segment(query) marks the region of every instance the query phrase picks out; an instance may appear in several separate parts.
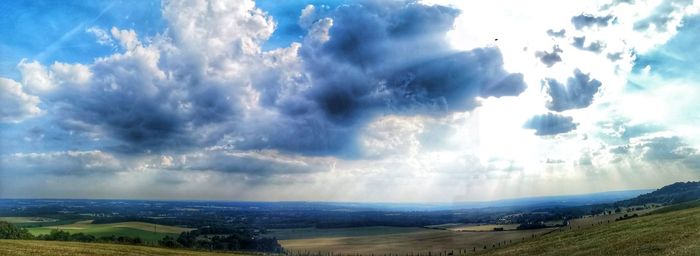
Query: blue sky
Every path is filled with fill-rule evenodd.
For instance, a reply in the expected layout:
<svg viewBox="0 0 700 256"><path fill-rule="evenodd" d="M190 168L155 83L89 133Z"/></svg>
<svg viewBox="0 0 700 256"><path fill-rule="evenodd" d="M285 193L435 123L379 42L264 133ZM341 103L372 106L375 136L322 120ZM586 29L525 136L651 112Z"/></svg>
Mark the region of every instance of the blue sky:
<svg viewBox="0 0 700 256"><path fill-rule="evenodd" d="M50 1L15 1L0 7L0 108L0 197L159 198L180 199L445 202L646 188L700 178L700 134L696 128L700 123L700 89L696 70L700 4L693 1L588 1L574 4L551 0L534 3L504 0L482 3L440 0L430 1L224 1L179 2L143 1L76 1L57 3Z"/></svg>

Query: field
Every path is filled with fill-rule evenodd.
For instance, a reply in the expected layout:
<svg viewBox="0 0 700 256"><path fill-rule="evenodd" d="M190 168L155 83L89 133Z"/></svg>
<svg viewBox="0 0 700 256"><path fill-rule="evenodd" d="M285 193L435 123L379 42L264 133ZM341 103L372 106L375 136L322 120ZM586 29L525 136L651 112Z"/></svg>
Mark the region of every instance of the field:
<svg viewBox="0 0 700 256"><path fill-rule="evenodd" d="M588 227L601 224L605 224L614 222L618 218L624 216L625 214L630 215L634 214L643 215L647 214L653 211L662 209L664 208L652 208L648 209L640 210L636 211L619 213L615 213L607 215L603 215L587 216L588 217L572 220L571 219L570 223L571 228Z"/></svg>
<svg viewBox="0 0 700 256"><path fill-rule="evenodd" d="M505 230L515 230L520 225L516 224L464 224L457 223L453 224L448 224L428 226L431 228L436 228L448 230L452 231L465 232L475 232L492 231L496 228L502 228Z"/></svg>
<svg viewBox="0 0 700 256"><path fill-rule="evenodd" d="M326 253L359 254L369 255L373 254L396 253L400 254L423 253L431 252L435 253L454 250L466 249L471 251L474 247L481 248L485 246L490 247L494 245L515 242L530 237L534 234L539 234L552 230L548 229L521 231L475 232L459 232L437 229L417 228L379 227L367 227L365 228L318 229L297 229L275 230L269 235L278 237L282 246L293 254L302 253L306 251Z"/></svg>
<svg viewBox="0 0 700 256"><path fill-rule="evenodd" d="M41 241L15 240L0 240L0 255L13 256L100 256L123 255L136 255L140 256L153 255L168 255L191 256L214 256L237 255L244 255L246 254L202 252L151 247L92 243L63 242Z"/></svg>
<svg viewBox="0 0 700 256"><path fill-rule="evenodd" d="M93 235L97 237L114 235L116 236L139 237L145 241L153 244L167 235L173 236L177 236L179 233L191 230L192 229L171 226L157 225L141 222L127 222L104 224L92 224L91 221L81 221L71 224L54 226L34 227L26 228L34 235L48 234L53 230L61 230L73 233L83 233Z"/></svg>
<svg viewBox="0 0 700 256"><path fill-rule="evenodd" d="M57 219L38 217L0 217L0 221L3 221L15 224L34 223L40 223L53 222Z"/></svg>
<svg viewBox="0 0 700 256"><path fill-rule="evenodd" d="M575 228L571 230L566 229L502 248L481 253L485 255L700 255L700 207L649 215L626 220L602 224L589 227Z"/></svg>

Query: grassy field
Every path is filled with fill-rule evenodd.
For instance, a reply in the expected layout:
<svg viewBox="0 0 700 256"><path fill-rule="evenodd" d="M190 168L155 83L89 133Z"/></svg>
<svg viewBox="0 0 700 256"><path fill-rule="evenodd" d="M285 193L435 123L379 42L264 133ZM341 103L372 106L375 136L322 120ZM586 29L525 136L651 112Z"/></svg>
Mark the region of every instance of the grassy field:
<svg viewBox="0 0 700 256"><path fill-rule="evenodd" d="M14 224L37 223L40 223L55 222L56 220L57 219L38 217L0 217L0 221L4 221Z"/></svg>
<svg viewBox="0 0 700 256"><path fill-rule="evenodd" d="M305 251L326 253L330 252L346 254L361 254L365 255L391 253L405 254L416 253L439 252L464 249L472 250L474 247L481 248L485 246L490 247L499 243L507 243L519 241L525 238L529 238L534 234L541 234L552 229L520 231L480 232L459 232L435 229L421 228L372 227L364 228L318 229L299 229L275 230L269 235L278 237L283 247L294 254Z"/></svg>
<svg viewBox="0 0 700 256"><path fill-rule="evenodd" d="M441 229L460 232L475 232L492 231L496 228L502 228L505 230L516 230L519 224L489 224L467 223L449 223L447 224L435 225L425 226L428 228Z"/></svg>
<svg viewBox="0 0 700 256"><path fill-rule="evenodd" d="M9 256L101 256L124 255L142 256L151 255L167 255L190 256L214 256L237 255L246 255L238 253L221 253L192 251L139 246L91 243L63 242L41 241L15 240L0 240L0 255Z"/></svg>
<svg viewBox="0 0 700 256"><path fill-rule="evenodd" d="M518 243L493 250L480 252L484 255L700 255L700 207L649 215L621 221L601 224L591 226L585 225L581 228L565 229Z"/></svg>
<svg viewBox="0 0 700 256"><path fill-rule="evenodd" d="M141 222L127 222L104 224L93 224L89 221L82 221L70 224L54 226L36 227L26 228L34 235L48 234L53 230L61 230L73 233L83 233L93 235L97 237L114 235L116 236L139 237L145 241L153 244L167 235L176 236L182 232L189 231L192 229L171 226L157 225Z"/></svg>

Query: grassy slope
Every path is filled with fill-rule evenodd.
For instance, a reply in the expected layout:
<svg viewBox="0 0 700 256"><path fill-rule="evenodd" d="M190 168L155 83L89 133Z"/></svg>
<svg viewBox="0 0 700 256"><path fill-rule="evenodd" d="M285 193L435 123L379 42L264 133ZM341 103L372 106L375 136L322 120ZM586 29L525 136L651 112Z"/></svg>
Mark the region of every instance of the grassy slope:
<svg viewBox="0 0 700 256"><path fill-rule="evenodd" d="M100 256L123 255L171 255L194 256L207 256L244 255L242 254L205 252L203 252L160 248L141 246L118 245L112 244L87 243L67 242L37 241L25 240L0 240L0 255L15 256Z"/></svg>
<svg viewBox="0 0 700 256"><path fill-rule="evenodd" d="M154 225L152 224L140 222L127 222L107 224L91 224L90 221L82 221L71 224L55 226L35 227L27 228L33 235L48 234L53 230L58 229L72 233L83 233L93 235L97 237L113 235L118 236L136 237L138 236L148 242L154 243L167 235L175 237L182 232L192 230L190 229L171 226L157 225L155 230L158 232L154 232Z"/></svg>
<svg viewBox="0 0 700 256"><path fill-rule="evenodd" d="M486 255L700 255L700 207L650 215L593 227L555 232L538 238L491 251L482 252Z"/></svg>

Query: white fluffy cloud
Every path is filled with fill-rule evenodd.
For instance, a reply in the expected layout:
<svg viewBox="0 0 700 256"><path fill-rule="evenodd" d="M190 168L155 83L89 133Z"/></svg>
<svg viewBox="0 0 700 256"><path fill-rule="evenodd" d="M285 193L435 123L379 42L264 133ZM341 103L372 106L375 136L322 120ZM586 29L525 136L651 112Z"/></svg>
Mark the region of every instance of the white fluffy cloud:
<svg viewBox="0 0 700 256"><path fill-rule="evenodd" d="M23 89L22 85L13 80L4 78L0 78L0 122L9 122L11 123L20 122L28 118L36 116L42 113L41 109L39 108L40 100L38 97L27 94Z"/></svg>

